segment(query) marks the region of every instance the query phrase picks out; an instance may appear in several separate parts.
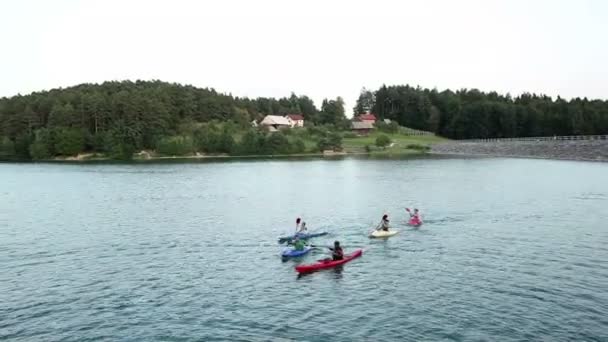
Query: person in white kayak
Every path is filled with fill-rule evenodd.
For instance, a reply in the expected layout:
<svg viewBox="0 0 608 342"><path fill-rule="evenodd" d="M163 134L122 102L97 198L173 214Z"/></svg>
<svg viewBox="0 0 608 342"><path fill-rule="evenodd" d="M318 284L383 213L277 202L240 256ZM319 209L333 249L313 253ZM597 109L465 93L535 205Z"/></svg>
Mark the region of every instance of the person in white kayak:
<svg viewBox="0 0 608 342"><path fill-rule="evenodd" d="M388 215L386 214L384 214L380 223L379 228L380 226L379 230L388 231L390 227L389 226L389 222Z"/></svg>
<svg viewBox="0 0 608 342"><path fill-rule="evenodd" d="M301 219L299 216L296 220L296 232L297 234L300 230L301 226Z"/></svg>

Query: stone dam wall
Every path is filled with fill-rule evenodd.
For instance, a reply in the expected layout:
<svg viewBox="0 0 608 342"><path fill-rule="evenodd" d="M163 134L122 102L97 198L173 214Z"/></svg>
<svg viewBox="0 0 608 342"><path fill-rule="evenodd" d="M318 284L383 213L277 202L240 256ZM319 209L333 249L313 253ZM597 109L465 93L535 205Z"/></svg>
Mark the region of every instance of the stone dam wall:
<svg viewBox="0 0 608 342"><path fill-rule="evenodd" d="M507 157L536 158L572 160L601 161L608 162L608 140L540 140L536 141L453 141L445 143L436 144L431 146L431 153L437 154L460 155Z"/></svg>

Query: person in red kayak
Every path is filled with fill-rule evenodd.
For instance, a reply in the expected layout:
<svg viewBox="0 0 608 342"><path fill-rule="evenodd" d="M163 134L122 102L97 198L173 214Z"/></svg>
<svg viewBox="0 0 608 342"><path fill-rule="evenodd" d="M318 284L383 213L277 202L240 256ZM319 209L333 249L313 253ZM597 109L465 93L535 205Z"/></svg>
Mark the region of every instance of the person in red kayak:
<svg viewBox="0 0 608 342"><path fill-rule="evenodd" d="M329 247L330 250L332 250L332 258L334 261L337 260L341 260L344 258L344 254L339 241L335 241L334 243L334 247Z"/></svg>

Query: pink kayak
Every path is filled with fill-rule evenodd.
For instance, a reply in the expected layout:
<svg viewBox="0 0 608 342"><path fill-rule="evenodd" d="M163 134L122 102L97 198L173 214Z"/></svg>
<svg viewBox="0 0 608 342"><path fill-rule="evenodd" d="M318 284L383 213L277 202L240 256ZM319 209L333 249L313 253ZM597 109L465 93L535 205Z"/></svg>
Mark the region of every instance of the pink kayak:
<svg viewBox="0 0 608 342"><path fill-rule="evenodd" d="M422 221L418 218L411 218L408 223L408 225L412 226L417 227L421 225L422 225Z"/></svg>
<svg viewBox="0 0 608 342"><path fill-rule="evenodd" d="M360 249L348 255L345 255L342 260L329 260L327 261L323 260L313 264L296 266L295 268L297 272L302 273L306 273L313 272L318 270L330 268L338 266L346 263L362 255L363 251L364 250Z"/></svg>

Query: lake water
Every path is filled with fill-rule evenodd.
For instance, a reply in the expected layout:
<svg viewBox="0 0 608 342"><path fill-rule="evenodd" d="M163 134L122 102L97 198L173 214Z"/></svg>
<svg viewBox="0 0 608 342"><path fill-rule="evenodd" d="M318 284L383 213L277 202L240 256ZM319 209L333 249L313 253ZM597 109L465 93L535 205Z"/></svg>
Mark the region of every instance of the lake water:
<svg viewBox="0 0 608 342"><path fill-rule="evenodd" d="M100 340L156 341L272 340L345 341L422 340L487 341L563 340L608 341L608 164L520 159L430 159L386 160L346 159L342 160L284 160L130 165L0 164L0 340L31 341L79 341ZM315 244L329 244L338 238L347 250L364 247L364 255L340 269L324 271L299 278L293 268L299 262L307 263L326 256L326 251L318 251L299 261L282 262L277 237L292 232L295 217L302 216L312 230L328 230L332 235L314 240ZM371 241L366 234L386 211L401 234L387 240ZM426 223L418 230L405 228L405 206L421 208Z"/></svg>

